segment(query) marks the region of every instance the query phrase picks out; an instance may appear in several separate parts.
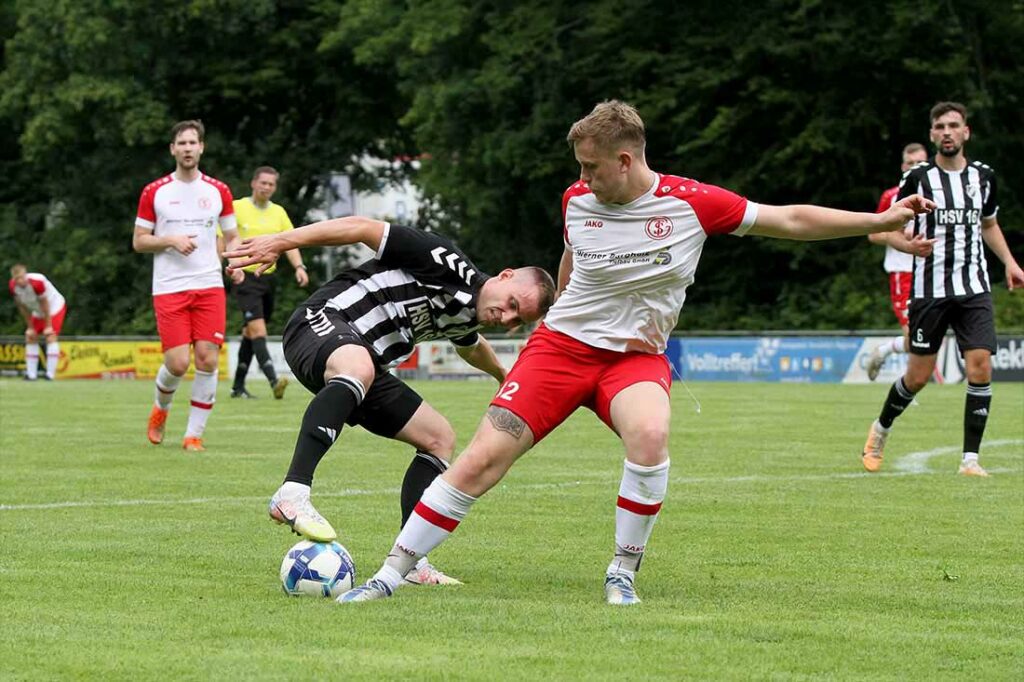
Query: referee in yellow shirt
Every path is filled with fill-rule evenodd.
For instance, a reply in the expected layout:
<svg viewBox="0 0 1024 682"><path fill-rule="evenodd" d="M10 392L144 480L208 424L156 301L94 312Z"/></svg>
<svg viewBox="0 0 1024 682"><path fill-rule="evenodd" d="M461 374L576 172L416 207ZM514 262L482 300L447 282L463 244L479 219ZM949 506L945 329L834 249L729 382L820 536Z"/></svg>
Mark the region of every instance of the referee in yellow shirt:
<svg viewBox="0 0 1024 682"><path fill-rule="evenodd" d="M234 286L233 293L244 320L243 336L238 355L238 361L231 398L254 398L245 387L246 376L254 354L260 367L270 384L276 399L282 399L288 380L277 376L267 348L267 326L274 310L275 266L260 276L247 275L241 284ZM261 166L255 170L251 183L252 196L233 201L240 239L292 230L293 226L287 214L281 206L272 202L271 198L276 191L279 174L273 167ZM292 249L285 254L295 271L296 280L301 287L308 285L308 276L298 249ZM259 266L251 266L245 270L251 273Z"/></svg>

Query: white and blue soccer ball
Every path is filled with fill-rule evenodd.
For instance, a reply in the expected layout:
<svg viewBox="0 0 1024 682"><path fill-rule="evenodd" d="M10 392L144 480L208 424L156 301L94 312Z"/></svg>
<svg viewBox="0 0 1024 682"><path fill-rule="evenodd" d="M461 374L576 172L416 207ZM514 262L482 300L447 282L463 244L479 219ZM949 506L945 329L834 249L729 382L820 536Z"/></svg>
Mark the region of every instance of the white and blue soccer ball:
<svg viewBox="0 0 1024 682"><path fill-rule="evenodd" d="M355 568L353 560L347 550L337 542L326 543L303 540L294 545L286 554L280 568L280 576L283 590L289 595L300 596L336 597L352 589L355 583Z"/></svg>

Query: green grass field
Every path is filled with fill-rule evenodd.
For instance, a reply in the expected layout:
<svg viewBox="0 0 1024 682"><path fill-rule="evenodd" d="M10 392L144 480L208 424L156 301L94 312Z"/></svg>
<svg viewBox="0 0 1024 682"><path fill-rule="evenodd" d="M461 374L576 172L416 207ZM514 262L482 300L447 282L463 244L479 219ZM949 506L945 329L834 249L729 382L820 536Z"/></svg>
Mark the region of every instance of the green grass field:
<svg viewBox="0 0 1024 682"><path fill-rule="evenodd" d="M280 558L297 539L266 519L265 503L284 475L307 396L298 385L279 403L253 378L262 400L229 401L225 382L207 433L207 454L184 454L178 447L186 418L188 386L181 388L164 447L149 446L143 433L153 390L150 382L0 382L0 679L597 679L822 678L1019 680L1024 672L1024 388L997 384L982 460L994 475L987 480L957 477L964 387L932 385L896 426L882 475L862 474L858 456L866 430L884 398L886 386L692 384L703 408L699 415L685 391L675 388L670 491L637 582L644 604L618 609L603 604L602 578L612 549L614 510L622 457L617 439L588 412L580 412L519 463L500 486L483 499L433 560L466 586L404 589L392 600L343 608L328 600L287 598L278 587ZM335 523L363 578L375 571L397 532L399 483L412 453L409 448L347 428L319 468L313 501ZM465 444L493 391L490 383L417 383L418 390L450 419Z"/></svg>

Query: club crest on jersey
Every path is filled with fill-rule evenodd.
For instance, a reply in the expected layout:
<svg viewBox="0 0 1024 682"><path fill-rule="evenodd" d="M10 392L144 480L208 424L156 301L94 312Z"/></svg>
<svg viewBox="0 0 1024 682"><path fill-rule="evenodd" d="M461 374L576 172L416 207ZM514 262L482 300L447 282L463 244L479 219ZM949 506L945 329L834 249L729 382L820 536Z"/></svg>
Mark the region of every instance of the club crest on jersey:
<svg viewBox="0 0 1024 682"><path fill-rule="evenodd" d="M199 208L204 210L208 210L212 207L212 203L209 197L200 197L198 200L198 204Z"/></svg>
<svg viewBox="0 0 1024 682"><path fill-rule="evenodd" d="M673 230L674 225L670 218L662 216L658 216L648 220L645 226L645 231L650 238L656 240L662 240L670 236Z"/></svg>
<svg viewBox="0 0 1024 682"><path fill-rule="evenodd" d="M978 184L974 183L969 183L966 188L967 196L977 201L980 196L980 188Z"/></svg>

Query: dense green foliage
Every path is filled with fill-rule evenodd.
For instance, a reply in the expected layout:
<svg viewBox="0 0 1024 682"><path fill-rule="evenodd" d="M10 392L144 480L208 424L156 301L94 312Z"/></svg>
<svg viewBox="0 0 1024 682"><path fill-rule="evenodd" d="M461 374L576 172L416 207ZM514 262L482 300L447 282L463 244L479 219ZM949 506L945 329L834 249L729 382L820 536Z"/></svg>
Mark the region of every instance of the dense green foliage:
<svg viewBox="0 0 1024 682"><path fill-rule="evenodd" d="M296 219L317 201L326 171L357 171L352 160L368 153L388 158L425 155L417 180L432 203L423 220L451 233L486 269L529 262L555 269L561 251L559 197L578 172L564 138L570 124L603 98L618 97L636 103L648 124L651 167L718 183L768 203L812 202L871 211L880 192L898 179L899 151L907 141L926 141L928 108L939 99L960 99L973 109L971 155L995 166L1000 178L1001 224L1019 258L1024 247L1021 237L1024 79L1024 1L964 0L940 4L894 0L883 5L794 0L675 4L600 0L585 3L355 0L191 0L174 4L125 0L18 1L0 6L0 31L7 40L0 83L0 170L0 251L49 273L74 298L67 330L79 333L152 331L147 292L149 258L132 253L128 244L135 203L142 184L172 168L165 150L166 130L175 119L200 116L210 129L203 167L245 195L251 168L267 162L284 170L280 199ZM828 328L891 327L879 249L860 239L817 245L721 238L709 244L680 324L685 328ZM1024 301L1001 294L996 306L1000 326L1022 326ZM13 309L1 307L0 330L18 331ZM995 288L1002 288L1002 267L991 266ZM302 294L288 286L284 306Z"/></svg>
<svg viewBox="0 0 1024 682"><path fill-rule="evenodd" d="M673 392L672 481L637 582L644 604L626 609L605 606L600 582L613 550L615 497L622 469L621 444L591 413L583 410L517 464L503 483L482 499L433 560L467 584L448 588L402 588L390 602L340 607L330 602L288 598L279 590L278 565L296 538L266 519L265 501L282 479L305 403L298 391L279 401L219 401L210 421L204 455L181 453L176 444L186 421L188 385L182 385L163 447L149 446L143 430L153 385L144 381L30 383L0 380L0 530L0 678L7 680L101 679L390 680L454 680L1019 679L1024 660L1024 598L1021 415L1024 393L998 385L982 458L991 479L956 477L963 387L935 386L897 423L882 474L864 474L857 455L866 429L884 396L885 386L747 384L690 384L704 406L697 416L685 391ZM399 521L399 486L413 449L347 428L317 471L313 500L339 531L363 578L371 574L391 546ZM418 383L417 389L450 420L464 445L493 391L493 382ZM52 405L61 404L60 439L53 434ZM814 428L794 428L802 414L813 414Z"/></svg>

